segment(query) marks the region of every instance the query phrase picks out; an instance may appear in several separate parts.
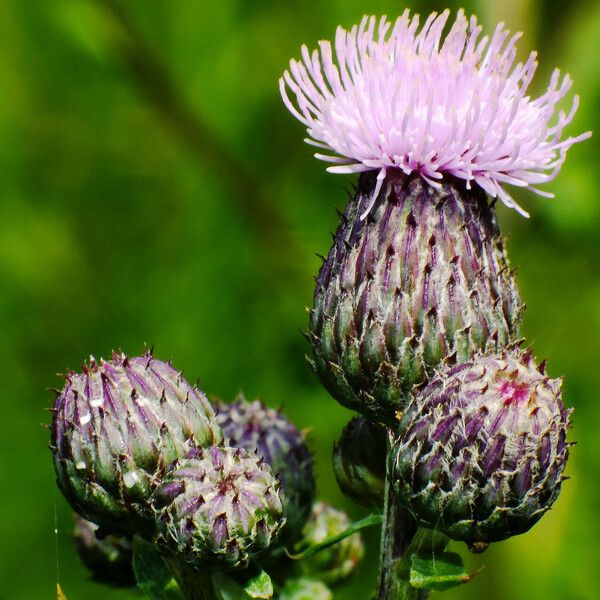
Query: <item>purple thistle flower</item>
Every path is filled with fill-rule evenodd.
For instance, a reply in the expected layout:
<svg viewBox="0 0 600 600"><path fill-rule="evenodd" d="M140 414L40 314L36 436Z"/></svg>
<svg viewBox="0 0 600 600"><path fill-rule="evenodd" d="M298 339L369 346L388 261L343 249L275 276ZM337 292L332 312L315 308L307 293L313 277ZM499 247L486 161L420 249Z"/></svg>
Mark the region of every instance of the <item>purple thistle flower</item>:
<svg viewBox="0 0 600 600"><path fill-rule="evenodd" d="M447 35L442 35L451 11L432 13L420 29L418 15L411 15L407 9L393 24L385 17L366 16L349 31L338 27L334 45L324 40L312 53L303 45L301 61L292 60L280 83L281 94L288 109L308 130L306 142L327 152L314 154L317 158L334 164L327 169L335 174L379 170L378 183L382 184L388 169L398 169L406 174L419 173L430 185L438 187L445 173L466 180L468 189L473 182L508 206L527 216L505 189L506 184L527 188L545 197L553 196L536 187L555 178L571 145L590 137L591 132L563 138L563 130L572 120L578 107L578 97L574 96L569 112L557 111L557 105L569 92L573 80L556 69L552 75L546 92L537 98L528 97L527 90L537 66L536 53L532 52L524 63L515 64L518 33L511 35L501 22L491 37L484 36L475 16L467 18L461 9ZM373 203L380 189L376 187L372 196Z"/></svg>

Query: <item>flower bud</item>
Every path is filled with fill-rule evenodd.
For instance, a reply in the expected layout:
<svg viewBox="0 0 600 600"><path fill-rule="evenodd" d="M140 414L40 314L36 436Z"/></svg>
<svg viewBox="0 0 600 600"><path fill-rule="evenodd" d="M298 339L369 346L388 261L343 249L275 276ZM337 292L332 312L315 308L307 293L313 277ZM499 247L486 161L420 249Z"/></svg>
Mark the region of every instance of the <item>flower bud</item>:
<svg viewBox="0 0 600 600"><path fill-rule="evenodd" d="M331 586L343 583L353 574L363 558L364 548L360 533L356 533L306 559L302 559L299 564L307 577L318 579ZM314 506L311 516L304 529L301 547L309 547L323 542L328 539L345 531L351 524L350 520L345 513L323 502L317 502Z"/></svg>
<svg viewBox="0 0 600 600"><path fill-rule="evenodd" d="M293 543L300 534L310 514L315 498L315 483L312 458L307 447L304 434L279 411L267 407L258 400L247 402L242 394L234 403L228 404L220 403L216 410L218 422L229 445L256 452L271 468L272 472L280 481L283 494L283 505L286 522L278 541L283 544Z"/></svg>
<svg viewBox="0 0 600 600"><path fill-rule="evenodd" d="M147 534L153 529L153 516L148 504L157 472L175 459L186 454L191 448L209 446L221 441L221 433L208 400L198 389L192 387L170 364L157 360L148 353L141 357L129 358L122 354L114 354L110 361L92 359L80 375L71 371L66 377L66 384L54 402L51 443L58 485L67 499L78 513L100 526L105 532Z"/></svg>
<svg viewBox="0 0 600 600"><path fill-rule="evenodd" d="M338 485L343 493L362 506L381 507L383 503L385 481L387 442L387 434L384 427L365 418L360 416L354 418L346 425L338 442L334 444L333 457L334 472Z"/></svg>
<svg viewBox="0 0 600 600"><path fill-rule="evenodd" d="M195 451L195 458L177 460L166 473L153 498L158 533L157 542L164 553L198 570L211 568L236 569L247 567L250 560L263 554L275 540L284 522L279 483L261 458L240 448L216 446L209 449Z"/></svg>
<svg viewBox="0 0 600 600"><path fill-rule="evenodd" d="M402 408L413 385L424 382L442 361L462 363L477 349L495 351L518 337L522 307L493 212L481 188L467 190L464 183L449 177L440 180L439 190L428 184L419 176L406 176L395 170L389 171L377 193L377 179L373 171L361 174L355 196L349 202L334 237L333 245L319 272L310 319L309 336L314 354L314 366L323 384L342 405L392 424L395 411Z"/></svg>
<svg viewBox="0 0 600 600"><path fill-rule="evenodd" d="M477 355L468 362L438 374L409 404L400 421L400 436L394 447L395 485L400 500L424 526L437 529L454 539L463 540L475 548L483 548L487 543L525 532L541 518L558 496L568 455L566 436L571 410L566 410L561 400L561 380L545 376L543 365L537 368L530 354L514 347L494 356Z"/></svg>
<svg viewBox="0 0 600 600"><path fill-rule="evenodd" d="M98 526L76 514L75 521L74 536L77 550L82 562L91 572L95 580L115 586L135 586L135 578L132 566L132 547L130 538L108 535L100 540L96 536Z"/></svg>

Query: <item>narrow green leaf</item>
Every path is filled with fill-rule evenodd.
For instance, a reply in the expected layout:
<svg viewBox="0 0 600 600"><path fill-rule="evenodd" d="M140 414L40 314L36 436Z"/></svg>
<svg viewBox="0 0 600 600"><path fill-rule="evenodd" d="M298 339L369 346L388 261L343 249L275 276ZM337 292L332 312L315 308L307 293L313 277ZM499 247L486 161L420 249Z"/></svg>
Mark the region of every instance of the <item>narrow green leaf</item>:
<svg viewBox="0 0 600 600"><path fill-rule="evenodd" d="M291 554L286 549L286 552L291 559L296 560L304 559L310 557L352 535L365 528L375 525L381 524L383 519L382 515L378 514L372 514L354 523L344 531L318 544L309 547L296 554Z"/></svg>
<svg viewBox="0 0 600 600"><path fill-rule="evenodd" d="M416 553L411 555L410 578L409 582L412 587L420 589L437 590L445 590L468 582L481 571L469 574L466 572L461 557L457 553L446 552L435 555L431 553Z"/></svg>
<svg viewBox="0 0 600 600"><path fill-rule="evenodd" d="M138 587L152 600L185 600L170 570L154 545L135 537L133 545L133 567Z"/></svg>
<svg viewBox="0 0 600 600"><path fill-rule="evenodd" d="M270 578L266 573L262 572L248 580L243 584L241 584L228 574L218 571L213 574L213 587L218 600L249 600L252 598L271 598L273 594L273 590ZM262 577L263 573L268 579L268 583ZM259 589L262 582L263 590ZM270 586L270 590L265 589ZM258 594L262 593L262 595L255 595Z"/></svg>

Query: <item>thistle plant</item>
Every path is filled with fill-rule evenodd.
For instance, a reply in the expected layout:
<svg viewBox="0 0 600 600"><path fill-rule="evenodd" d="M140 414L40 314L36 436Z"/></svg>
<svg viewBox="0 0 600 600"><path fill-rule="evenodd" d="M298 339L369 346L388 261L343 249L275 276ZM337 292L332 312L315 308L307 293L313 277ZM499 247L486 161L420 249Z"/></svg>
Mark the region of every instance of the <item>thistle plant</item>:
<svg viewBox="0 0 600 600"><path fill-rule="evenodd" d="M308 141L333 173L359 174L317 278L308 327L312 369L335 400L355 412L333 448L333 469L342 492L374 512L354 524L345 513L317 499L312 458L305 435L282 412L240 396L234 403L213 405L172 366L147 353L135 358L115 353L110 361L90 359L79 374L70 370L52 408L51 448L59 488L79 517L77 539L81 557L96 576L117 585L133 573L141 590L152 599L243 600L250 598L332 600L332 589L355 575L364 553L360 529L377 524L382 525L377 600L415 600L470 580L459 555L445 550L450 540L465 543L472 552L482 553L488 545L528 531L558 500L571 444L567 439L571 413L561 401L562 379L550 377L522 338L523 305L496 216L497 202L528 217L507 188L525 188L545 197L552 195L539 187L556 177L570 147L591 134L563 135L578 109L577 95L566 112L558 109L573 83L556 69L545 93L535 99L527 91L537 66L535 53L516 64L517 39L500 24L491 35L460 10L451 25L449 11L427 17L424 24L407 10L396 21L368 16L349 30L338 28L334 43L322 40L312 53L305 45L279 81L284 104L307 129Z"/></svg>
<svg viewBox="0 0 600 600"><path fill-rule="evenodd" d="M429 591L468 581L459 557L443 552L449 538L466 541L473 551L528 530L548 510L559 494L568 452L569 412L561 402L561 381L549 378L530 352L520 350L523 305L495 214L497 200L528 217L506 187L523 187L543 196L552 196L538 187L556 177L570 147L591 134L565 137L563 132L576 113L579 98L575 96L567 113L557 109L573 85L569 76L554 70L546 92L537 98L526 94L537 66L535 53L516 64L517 39L501 24L488 36L476 20L460 11L450 25L450 11L430 14L423 24L407 10L396 21L368 16L349 30L338 28L334 44L323 40L313 52L303 45L300 60L292 60L279 85L286 108L306 127L308 143L320 149L315 157L330 164L328 172L359 175L354 194L343 211L331 247L318 273L309 323L313 370L333 397L373 425L351 420L334 451L335 474L343 491L361 504L384 502L378 599L425 598ZM386 450L373 440L371 454L363 452L363 439L379 427L385 430Z"/></svg>

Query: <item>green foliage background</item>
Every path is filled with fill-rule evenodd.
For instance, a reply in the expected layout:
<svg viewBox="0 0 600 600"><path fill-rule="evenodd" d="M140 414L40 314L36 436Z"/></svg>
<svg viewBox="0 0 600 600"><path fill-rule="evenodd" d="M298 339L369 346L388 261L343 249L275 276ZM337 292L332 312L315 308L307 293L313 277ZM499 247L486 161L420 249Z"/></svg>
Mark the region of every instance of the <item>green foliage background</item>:
<svg viewBox="0 0 600 600"><path fill-rule="evenodd" d="M114 347L137 354L146 342L155 345L157 357L170 357L209 393L229 400L240 390L284 408L300 426L309 428L318 467L320 495L360 517L363 513L340 497L329 462L332 442L351 415L322 390L303 359L307 347L301 335L319 261L314 252L326 253L336 221L334 207L343 208L351 177L327 175L303 142L303 128L288 115L279 98L277 79L302 44L331 37L337 24L350 26L365 12L399 14L405 6L395 1L323 0L217 0L210 2L191 0L1 0L0 7L0 363L2 390L0 429L0 600L51 599L58 578L70 600L137 597L133 592L111 590L88 581L70 541L71 513L56 487L44 428L52 395L46 387L63 385L55 372L77 367L88 354L107 356ZM549 187L558 197L550 201L516 192L533 217L528 221L501 207L499 214L527 307L526 332L539 357L549 357L551 375L565 374L566 403L576 407L573 451L566 485L555 507L529 534L493 546L483 557L468 558L474 569L485 563L486 569L472 584L446 594L446 599L599 599L597 542L600 537L600 412L598 408L600 337L600 203L597 198L600 136L573 149L558 180ZM582 104L571 133L600 128L600 71L597 60L600 6L595 0L481 2L462 2L491 28L498 19L526 32L522 53L538 47L542 66L534 84L542 91L555 64L572 73ZM364 599L374 584L377 532L366 534L371 556L350 588L340 591L335 598ZM422 12L445 7L440 2L412 2Z"/></svg>

